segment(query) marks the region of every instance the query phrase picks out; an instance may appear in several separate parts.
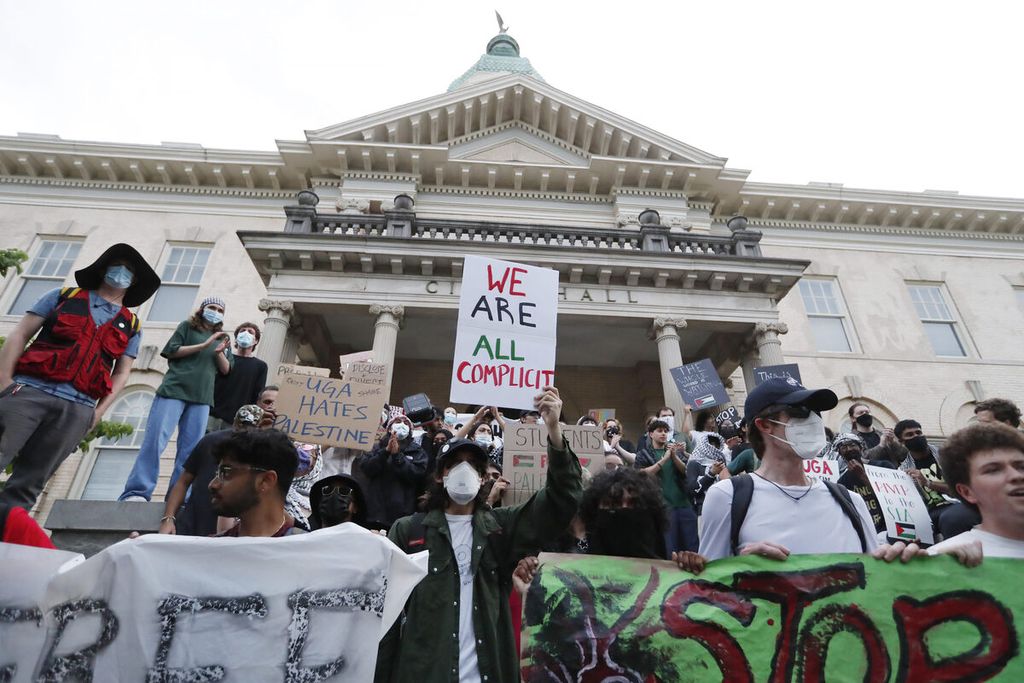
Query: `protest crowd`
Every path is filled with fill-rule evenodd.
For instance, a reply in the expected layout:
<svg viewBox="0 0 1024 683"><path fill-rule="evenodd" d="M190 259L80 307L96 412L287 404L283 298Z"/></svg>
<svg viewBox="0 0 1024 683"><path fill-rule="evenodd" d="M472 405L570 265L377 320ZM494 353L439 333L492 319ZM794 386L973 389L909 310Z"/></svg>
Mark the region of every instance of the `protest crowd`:
<svg viewBox="0 0 1024 683"><path fill-rule="evenodd" d="M888 429L878 429L866 403L849 407L850 431L831 435L820 415L839 404L832 390L806 388L793 378L773 378L749 389L740 420L715 420L719 411L661 408L635 434L613 417L565 415L559 389L549 384L536 389L532 410L459 405L384 406L371 447L361 450L297 442L275 427L279 386L269 383L267 364L255 357L261 327L249 321L226 327L231 302L209 295L176 330L161 352L169 366L149 415L145 438L120 500L149 501L157 482L159 457L177 429L177 450L159 534L230 537L280 537L312 533L348 522L383 535L407 553L429 551L428 574L413 591L401 617L380 642L376 681L519 681L519 623L522 601L543 551L672 560L681 572L700 573L710 561L753 554L783 562L792 555L843 553L872 555L880 561L927 562L926 555L950 554L969 567L989 557L1024 558L1024 441L1018 408L1006 399L978 402L975 421L938 446L930 443L912 414ZM77 275L78 287L51 291L29 310L0 352L0 466L14 465L0 496L2 541L53 547L27 514L49 477L104 412L126 380L143 334L130 309L154 294L160 280L133 248L117 244ZM905 473L932 528L894 534L869 474L885 470ZM513 502L509 434L525 425L540 432L546 447L546 477L539 489ZM566 434L586 428L598 434L603 452L599 466L584 466ZM837 477L812 476L820 462L829 462Z"/></svg>

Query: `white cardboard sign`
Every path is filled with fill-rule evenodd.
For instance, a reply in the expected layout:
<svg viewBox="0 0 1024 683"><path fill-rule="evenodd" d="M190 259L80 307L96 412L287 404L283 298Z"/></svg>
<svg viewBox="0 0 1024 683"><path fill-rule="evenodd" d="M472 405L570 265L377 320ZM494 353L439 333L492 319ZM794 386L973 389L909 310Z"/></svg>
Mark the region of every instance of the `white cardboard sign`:
<svg viewBox="0 0 1024 683"><path fill-rule="evenodd" d="M554 384L558 290L558 273L553 270L476 256L466 256L464 266L450 396L452 402L526 409L533 409L533 398L545 386Z"/></svg>
<svg viewBox="0 0 1024 683"><path fill-rule="evenodd" d="M898 469L889 469L865 465L865 470L886 521L886 532L888 537L908 542L915 541L931 544L935 542L931 520L925 503L910 475Z"/></svg>

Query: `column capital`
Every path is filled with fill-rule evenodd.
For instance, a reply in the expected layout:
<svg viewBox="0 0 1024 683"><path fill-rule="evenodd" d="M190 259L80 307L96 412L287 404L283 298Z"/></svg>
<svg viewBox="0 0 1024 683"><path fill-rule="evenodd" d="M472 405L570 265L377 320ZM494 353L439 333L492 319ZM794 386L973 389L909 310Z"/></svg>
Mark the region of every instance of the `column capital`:
<svg viewBox="0 0 1024 683"><path fill-rule="evenodd" d="M259 310L268 313L273 310L277 310L286 316L290 316L294 311L294 303L289 300L277 300L264 298L259 301L258 306Z"/></svg>
<svg viewBox="0 0 1024 683"><path fill-rule="evenodd" d="M394 305L374 304L369 307L369 314L376 316L380 316L386 314L393 316L396 320L401 321L404 316L404 307L401 305Z"/></svg>
<svg viewBox="0 0 1024 683"><path fill-rule="evenodd" d="M657 339L681 329L685 329L687 325L687 321L683 318L679 317L670 317L660 316L653 319L649 335L650 339ZM671 331L665 330L672 327Z"/></svg>
<svg viewBox="0 0 1024 683"><path fill-rule="evenodd" d="M756 323L754 327L754 334L757 339L770 334L781 335L788 334L788 327L785 322L776 321L767 323L761 322Z"/></svg>

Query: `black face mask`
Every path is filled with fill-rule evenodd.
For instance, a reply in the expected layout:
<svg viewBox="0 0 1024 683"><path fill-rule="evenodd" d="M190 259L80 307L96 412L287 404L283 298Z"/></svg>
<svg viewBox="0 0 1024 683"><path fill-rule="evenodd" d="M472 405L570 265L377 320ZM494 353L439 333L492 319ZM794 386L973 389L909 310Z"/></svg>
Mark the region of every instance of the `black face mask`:
<svg viewBox="0 0 1024 683"><path fill-rule="evenodd" d="M870 428L873 423L873 417L870 413L866 413L859 416L855 419L856 423L861 426L866 428Z"/></svg>
<svg viewBox="0 0 1024 683"><path fill-rule="evenodd" d="M590 553L617 556L656 559L663 559L663 555L660 551L662 545L655 529L650 511L630 508L598 510L594 524L596 528L589 530Z"/></svg>
<svg viewBox="0 0 1024 683"><path fill-rule="evenodd" d="M923 452L927 451L928 443L927 438L923 435L919 435L904 442L904 444L909 450L917 452Z"/></svg>
<svg viewBox="0 0 1024 683"><path fill-rule="evenodd" d="M352 499L350 495L343 495L339 493L333 493L322 498L319 504L318 510L322 526L324 528L338 525L351 520L350 503Z"/></svg>

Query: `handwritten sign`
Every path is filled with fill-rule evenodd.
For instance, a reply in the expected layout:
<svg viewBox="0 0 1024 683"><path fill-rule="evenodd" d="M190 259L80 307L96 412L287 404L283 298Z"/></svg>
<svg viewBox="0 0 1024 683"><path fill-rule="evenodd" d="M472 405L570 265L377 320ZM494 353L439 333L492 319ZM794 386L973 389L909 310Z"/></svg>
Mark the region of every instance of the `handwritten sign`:
<svg viewBox="0 0 1024 683"><path fill-rule="evenodd" d="M729 398L722 382L713 364L710 359L704 359L699 361L670 369L670 373L677 387L684 402L689 405L695 410L700 410L728 403Z"/></svg>
<svg viewBox="0 0 1024 683"><path fill-rule="evenodd" d="M594 419L600 424L609 419L614 419L616 416L616 409L612 408L595 408L588 410L587 414Z"/></svg>
<svg viewBox="0 0 1024 683"><path fill-rule="evenodd" d="M837 482L840 476L839 459L816 457L815 458L803 459L802 463L805 475L810 479L826 479L832 481Z"/></svg>
<svg viewBox="0 0 1024 683"><path fill-rule="evenodd" d="M277 419L274 426L299 441L327 446L338 446L366 451L372 448L373 440L386 399L385 393L388 365L382 363L352 362L345 380L335 379L324 376L294 373L283 375L279 384L280 390L277 401Z"/></svg>
<svg viewBox="0 0 1024 683"><path fill-rule="evenodd" d="M526 501L532 494L545 486L547 467L547 428L542 425L508 423L505 430L502 475L512 483L505 493L502 501L507 505L515 505ZM593 426L563 426L562 431L570 446L580 460L581 466L595 476L605 470L603 442L600 429Z"/></svg>
<svg viewBox="0 0 1024 683"><path fill-rule="evenodd" d="M727 422L733 425L737 425L739 423L740 419L739 413L735 407L730 405L715 416L716 425L720 426Z"/></svg>
<svg viewBox="0 0 1024 683"><path fill-rule="evenodd" d="M890 538L907 542L916 541L928 544L934 543L933 529L926 505L910 475L900 470L883 468L866 465L865 470L886 522L886 534Z"/></svg>
<svg viewBox="0 0 1024 683"><path fill-rule="evenodd" d="M451 401L513 408L532 409L534 397L542 387L554 384L558 288L558 273L553 270L475 256L466 256L464 266L450 396Z"/></svg>
<svg viewBox="0 0 1024 683"><path fill-rule="evenodd" d="M298 374L328 377L330 373L329 369L323 368L283 363L279 363L276 367L273 384L280 385L284 376L291 374Z"/></svg>
<svg viewBox="0 0 1024 683"><path fill-rule="evenodd" d="M85 561L71 553L0 543L0 681L272 681L373 680L379 639L400 615L410 593L426 572L426 553L410 557L384 538L349 523L312 533L278 538L215 539L153 534L113 545Z"/></svg>
<svg viewBox="0 0 1024 683"><path fill-rule="evenodd" d="M373 358L373 354L372 350L368 350L369 351L356 352L339 356L339 365L341 376L344 377L349 370L352 362L372 362Z"/></svg>
<svg viewBox="0 0 1024 683"><path fill-rule="evenodd" d="M994 681L1014 683L1024 680L1024 657L1020 650L1024 593L1020 589L1021 560L988 558L978 568L965 568L949 557L923 558L889 564L863 555L792 555L783 562L752 556L713 561L698 577L681 571L671 562L597 556L541 554L539 570L524 601L521 671L524 683L582 681L728 681L781 683L791 681L889 681L896 683L927 681Z"/></svg>
<svg viewBox="0 0 1024 683"><path fill-rule="evenodd" d="M781 365L766 366L758 368L754 368L754 380L756 386L770 379L786 379L791 378L802 383L800 372L797 364L779 364Z"/></svg>

